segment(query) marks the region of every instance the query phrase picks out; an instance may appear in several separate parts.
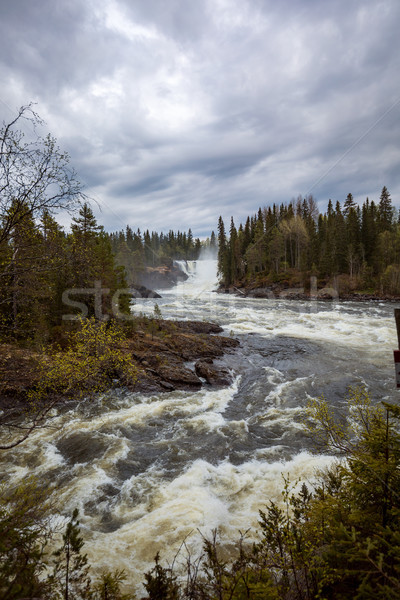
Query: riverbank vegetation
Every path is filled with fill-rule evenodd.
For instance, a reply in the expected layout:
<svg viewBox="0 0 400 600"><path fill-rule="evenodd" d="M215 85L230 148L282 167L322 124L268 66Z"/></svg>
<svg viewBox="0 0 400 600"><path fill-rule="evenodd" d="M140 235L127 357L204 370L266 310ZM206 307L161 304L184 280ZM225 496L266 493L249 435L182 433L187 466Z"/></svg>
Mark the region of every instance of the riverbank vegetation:
<svg viewBox="0 0 400 600"><path fill-rule="evenodd" d="M231 286L250 288L275 285L282 288L303 287L306 292L310 291L312 277L317 278L319 288L330 288L336 290L341 296L355 292L380 295L400 295L400 224L387 188L383 187L378 203L367 198L361 207L355 202L350 192L343 204L329 200L326 213L320 214L313 196L300 197L286 205L275 205L261 209L237 228L232 218L228 233L220 216L218 227L218 267L221 285L227 288Z"/></svg>
<svg viewBox="0 0 400 600"><path fill-rule="evenodd" d="M282 478L282 501L269 501L260 514L257 536L244 533L228 552L219 542L217 533L203 541L203 548L195 555L187 550L185 541L172 564L165 565L157 553L154 567L142 576L146 599L205 599L327 600L395 600L400 595L400 453L399 408L389 405L374 406L365 388L350 390L346 413L336 419L324 399L312 401L307 410L306 425L321 450L338 455L331 467L318 473L313 482L292 482ZM120 570L98 572L95 565L90 565L84 550L84 539L79 526L79 517L76 510L61 530L56 531L49 516L56 510L49 500L50 492L32 480L17 489L0 489L0 599L17 600L22 598L63 599L129 600L135 597L130 580L137 577L134 564L131 573Z"/></svg>
<svg viewBox="0 0 400 600"><path fill-rule="evenodd" d="M215 359L237 347L238 341L232 338L213 334L222 332L222 328L215 324L193 321L163 321L160 309L155 305L154 314L149 316L137 315L127 321L86 319L73 321L69 330L63 329L59 334L58 340L40 350L9 343L0 345L0 450L10 449L22 443L36 429L43 426L52 409L69 404L73 406L83 400L88 403L108 390L117 388L144 393L170 392L176 390L198 390L203 386L210 388L228 385L232 380L232 375L226 368L214 363ZM187 361L193 362L194 368L188 368Z"/></svg>

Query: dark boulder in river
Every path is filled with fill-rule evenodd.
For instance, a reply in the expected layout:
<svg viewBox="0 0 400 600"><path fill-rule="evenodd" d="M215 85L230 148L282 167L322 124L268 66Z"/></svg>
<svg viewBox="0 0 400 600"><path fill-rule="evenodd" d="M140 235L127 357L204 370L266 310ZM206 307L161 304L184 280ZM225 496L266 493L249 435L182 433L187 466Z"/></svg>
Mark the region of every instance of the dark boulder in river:
<svg viewBox="0 0 400 600"><path fill-rule="evenodd" d="M142 285L138 286L133 286L131 287L132 295L134 298L161 298L161 297L158 293L154 291L149 289Z"/></svg>
<svg viewBox="0 0 400 600"><path fill-rule="evenodd" d="M145 271L139 275L139 284L150 288L163 289L169 289L177 285L177 283L182 282L188 279L188 275L186 274L176 266L172 265L164 265L157 267L147 267Z"/></svg>

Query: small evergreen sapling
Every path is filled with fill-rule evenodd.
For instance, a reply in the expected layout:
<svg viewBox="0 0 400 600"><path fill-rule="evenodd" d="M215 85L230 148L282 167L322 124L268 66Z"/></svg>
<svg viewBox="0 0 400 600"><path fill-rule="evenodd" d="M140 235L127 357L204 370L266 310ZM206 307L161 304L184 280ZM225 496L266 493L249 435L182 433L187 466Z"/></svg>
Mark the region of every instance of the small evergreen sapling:
<svg viewBox="0 0 400 600"><path fill-rule="evenodd" d="M72 600L76 598L88 598L90 589L89 569L87 555L82 553L84 542L80 534L80 530L78 518L78 510L75 509L62 537L62 544L60 548L54 552L54 566L53 573L50 580L60 592L60 597L66 600Z"/></svg>

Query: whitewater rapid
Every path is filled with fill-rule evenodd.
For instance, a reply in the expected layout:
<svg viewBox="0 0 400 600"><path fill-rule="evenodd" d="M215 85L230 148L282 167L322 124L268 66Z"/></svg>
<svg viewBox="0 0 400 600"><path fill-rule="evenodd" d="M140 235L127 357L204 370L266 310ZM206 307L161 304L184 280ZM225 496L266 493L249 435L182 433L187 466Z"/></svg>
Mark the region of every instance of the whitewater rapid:
<svg viewBox="0 0 400 600"><path fill-rule="evenodd" d="M182 265L190 278L169 291L162 290L162 299L141 299L134 302L133 312L151 314L157 301L164 318L214 321L222 325L225 335L234 335L241 341L240 349L220 360L220 364L233 370L234 380L230 386L217 390L204 388L196 392L179 391L147 396L116 389L93 403L53 415L50 428L36 431L24 444L2 459L3 476L15 484L32 474L51 485L63 514L67 517L77 506L89 557L100 567L134 569L138 583L159 549L162 558L171 560L184 538L193 547L200 545L200 535L219 527L223 540L237 539L239 532L256 527L259 510L271 499L278 500L281 496L283 474L293 481L312 479L315 471L330 462L331 457L315 455L301 424L308 399L324 395L334 407L342 406L348 386L362 384L368 387L376 400L396 400L392 351L397 345L392 304L289 301L283 298L263 300L216 294L216 261L198 261Z"/></svg>

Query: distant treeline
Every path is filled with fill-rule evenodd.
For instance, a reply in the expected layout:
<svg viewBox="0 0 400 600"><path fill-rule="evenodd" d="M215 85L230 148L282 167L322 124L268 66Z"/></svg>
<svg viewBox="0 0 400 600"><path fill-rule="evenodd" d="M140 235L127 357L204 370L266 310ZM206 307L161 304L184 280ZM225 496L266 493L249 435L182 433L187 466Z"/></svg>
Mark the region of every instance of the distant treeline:
<svg viewBox="0 0 400 600"><path fill-rule="evenodd" d="M127 287L123 268L116 265L109 237L97 223L92 211L87 203L83 204L73 219L70 233L65 233L62 228L48 211L44 210L38 219L34 219L28 207L24 210L24 206L20 202L16 208L21 216L15 222L9 236L4 236L0 248L0 339L14 338L35 340L39 343L46 341L63 322L62 315L77 312L76 302L82 302L88 307L88 317L94 314L94 289L95 281L101 281L101 286L110 291L106 294L102 294L101 308L104 313L110 312L112 295L118 289ZM63 293L70 289L82 289L87 291L80 293L72 293L67 297L75 303L75 307L66 305L63 301ZM129 310L128 298L121 296L121 310Z"/></svg>
<svg viewBox="0 0 400 600"><path fill-rule="evenodd" d="M109 234L97 222L89 205L84 203L72 220L71 232L67 234L46 209L38 219L34 219L28 208L14 225L11 234L0 243L0 338L32 339L41 342L46 341L63 322L63 314L82 314L76 305L79 301L87 306L89 317L95 315L95 281L101 282L101 287L110 291L101 294L101 314L111 313L111 298L118 289L124 289L135 283L142 272L149 266L170 265L173 259L196 260L203 248L212 248L216 251L216 238L214 232L203 242L193 238L191 230L185 233L171 231L167 234L146 231L143 236L138 229L135 233L128 225L125 231ZM129 311L129 300L127 296L120 295L120 310ZM65 304L65 293L69 289L67 301L76 302L74 306ZM18 210L23 212L19 205Z"/></svg>
<svg viewBox="0 0 400 600"><path fill-rule="evenodd" d="M305 281L308 275L315 275L324 283L339 275L343 291L361 290L392 294L400 294L400 225L387 188L383 187L378 204L367 199L360 208L349 193L343 205L329 201L326 213L320 215L316 203L311 195L305 198L300 197L286 205L273 205L260 210L237 229L232 218L228 237L221 216L218 225L218 241L219 245L218 266L221 284L225 286L242 284L279 282L298 283L302 277Z"/></svg>
<svg viewBox="0 0 400 600"><path fill-rule="evenodd" d="M212 232L210 237L203 241L198 238L194 239L191 229L186 232L175 232L171 230L166 234L146 231L142 234L140 230L134 231L128 225L125 230L110 234L111 245L116 258L117 264L124 267L129 285L136 282L147 267L156 267L162 265L171 265L173 260L197 260L202 250L208 248L217 253L216 233Z"/></svg>

